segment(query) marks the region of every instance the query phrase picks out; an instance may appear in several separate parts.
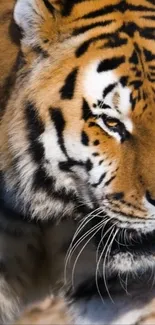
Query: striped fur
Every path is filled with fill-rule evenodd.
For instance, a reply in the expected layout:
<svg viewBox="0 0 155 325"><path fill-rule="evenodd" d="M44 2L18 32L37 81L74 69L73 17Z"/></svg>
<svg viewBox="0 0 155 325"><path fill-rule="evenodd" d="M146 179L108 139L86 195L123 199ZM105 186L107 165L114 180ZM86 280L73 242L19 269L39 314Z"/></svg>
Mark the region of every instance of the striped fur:
<svg viewBox="0 0 155 325"><path fill-rule="evenodd" d="M155 229L155 131L155 113L154 109L155 93L155 4L153 0L17 0L14 11L14 23L12 19L14 1L2 1L0 5L1 10L1 43L4 47L0 59L3 72L0 78L1 106L0 143L0 169L4 180L3 193L9 207L25 217L41 221L50 219L55 223L66 218L80 220L96 209L100 209L102 218L106 215L117 222L117 229L134 230L142 238L144 234L153 236ZM132 254L121 251L111 259L110 267L123 272L154 266L154 254L140 254L140 258L135 257L134 264ZM8 29L10 21L11 33ZM7 77L10 69L11 75Z"/></svg>
<svg viewBox="0 0 155 325"><path fill-rule="evenodd" d="M32 217L43 218L61 218L65 216L74 214L80 217L95 206L92 202L99 206L103 205L114 217L119 218L118 213L126 220L130 215L130 220L145 220L153 215L154 181L152 177L154 170L154 149L153 142L155 138L153 133L154 75L154 18L155 8L152 2L145 0L135 2L131 0L125 1L113 0L109 5L109 1L73 1L62 3L51 1L38 1L19 0L16 5L14 17L22 32L21 48L22 52L16 84L6 107L1 126L1 168L4 172L6 187L26 213L30 213ZM122 193L122 199L116 200L117 193ZM117 127L111 127L111 120ZM142 143L147 143L146 148Z"/></svg>

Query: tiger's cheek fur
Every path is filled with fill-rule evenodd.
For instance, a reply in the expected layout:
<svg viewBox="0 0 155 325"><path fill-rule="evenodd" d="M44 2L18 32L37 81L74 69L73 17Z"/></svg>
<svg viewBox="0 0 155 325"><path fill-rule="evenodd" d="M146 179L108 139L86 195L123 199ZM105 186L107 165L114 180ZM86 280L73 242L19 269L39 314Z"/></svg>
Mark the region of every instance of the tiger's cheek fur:
<svg viewBox="0 0 155 325"><path fill-rule="evenodd" d="M153 146L148 143L150 138L155 143L153 132L154 126L151 120L151 115L153 121L153 77L151 77L152 62L154 58L152 32L149 18L146 23L141 16L145 9L154 13L153 7L145 0L137 19L135 13L138 9L132 0L123 3L119 1L112 1L110 7L108 1L89 2L89 7L86 1L69 2L65 1L66 7L62 2L34 0L19 0L15 8L14 16L17 23L22 30L23 36L21 43L24 58L23 63L18 72L16 85L2 122L1 134L2 156L2 167L5 171L7 186L30 212L34 216L39 215L44 217L66 215L68 210L72 214L75 207L88 201L95 201L101 206L105 204L104 199L109 201L109 209L114 203L115 211L133 216L145 217L154 213L144 200L147 190L154 196L154 182L151 176L154 172L155 166L152 162L154 154ZM118 132L114 132L103 123L104 115L117 119L127 131L128 137L122 140L121 136ZM113 202L112 195L120 199L120 192L122 202ZM148 158L144 149L146 142L150 153ZM148 130L144 135L143 128Z"/></svg>

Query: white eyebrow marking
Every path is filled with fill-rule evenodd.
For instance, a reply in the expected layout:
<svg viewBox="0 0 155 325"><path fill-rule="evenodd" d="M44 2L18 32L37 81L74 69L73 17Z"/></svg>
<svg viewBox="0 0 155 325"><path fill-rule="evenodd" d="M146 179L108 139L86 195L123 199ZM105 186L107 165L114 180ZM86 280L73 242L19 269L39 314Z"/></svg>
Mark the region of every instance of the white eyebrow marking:
<svg viewBox="0 0 155 325"><path fill-rule="evenodd" d="M109 71L97 73L97 68L100 61L98 60L89 64L84 72L83 84L84 96L88 102L91 108L93 114L99 116L105 114L110 117L118 119L124 124L127 130L131 133L133 129L132 121L129 116L131 109L130 97L131 91L128 87L124 87L119 81L119 77L113 71ZM104 96L104 91L108 86L112 86L110 91ZM109 134L108 130L107 131Z"/></svg>

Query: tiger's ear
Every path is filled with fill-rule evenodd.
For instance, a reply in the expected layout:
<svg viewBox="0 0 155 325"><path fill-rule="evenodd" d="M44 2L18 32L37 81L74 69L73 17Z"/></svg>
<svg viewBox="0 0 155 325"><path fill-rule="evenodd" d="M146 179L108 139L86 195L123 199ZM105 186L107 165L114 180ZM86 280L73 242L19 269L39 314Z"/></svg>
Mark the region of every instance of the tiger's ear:
<svg viewBox="0 0 155 325"><path fill-rule="evenodd" d="M42 38L48 38L49 34L51 37L53 29L56 34L55 18L55 14L61 12L63 0L17 0L14 11L14 18L16 23L20 28L22 32L23 36L23 40L24 44L31 46L38 45Z"/></svg>

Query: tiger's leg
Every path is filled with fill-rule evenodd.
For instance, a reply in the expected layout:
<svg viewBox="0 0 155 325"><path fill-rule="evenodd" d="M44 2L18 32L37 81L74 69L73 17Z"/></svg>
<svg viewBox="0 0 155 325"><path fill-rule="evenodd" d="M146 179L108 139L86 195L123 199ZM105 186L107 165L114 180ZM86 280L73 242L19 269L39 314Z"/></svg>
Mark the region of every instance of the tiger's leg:
<svg viewBox="0 0 155 325"><path fill-rule="evenodd" d="M42 242L40 229L37 225L31 224L25 221L15 220L9 215L5 215L5 213L0 210L0 324L12 323L20 314L23 308L29 303L37 298L43 294L39 277L41 274L41 267L45 265L45 257ZM38 283L40 283L39 288Z"/></svg>

